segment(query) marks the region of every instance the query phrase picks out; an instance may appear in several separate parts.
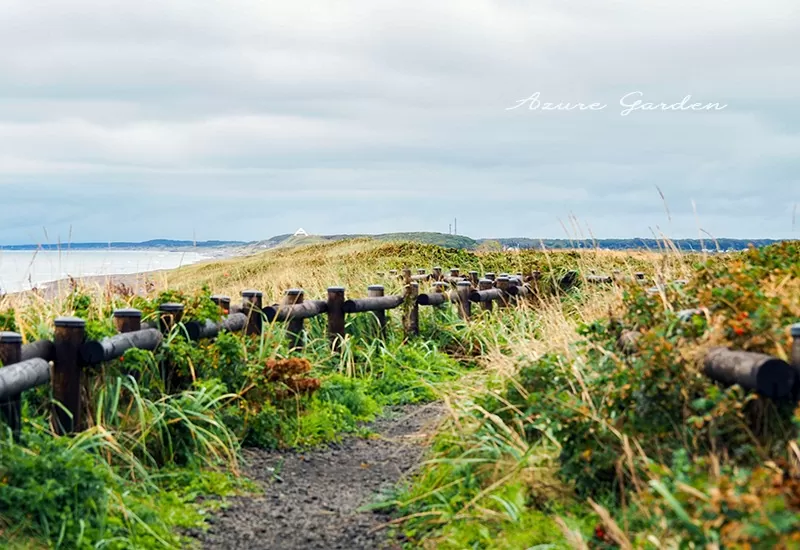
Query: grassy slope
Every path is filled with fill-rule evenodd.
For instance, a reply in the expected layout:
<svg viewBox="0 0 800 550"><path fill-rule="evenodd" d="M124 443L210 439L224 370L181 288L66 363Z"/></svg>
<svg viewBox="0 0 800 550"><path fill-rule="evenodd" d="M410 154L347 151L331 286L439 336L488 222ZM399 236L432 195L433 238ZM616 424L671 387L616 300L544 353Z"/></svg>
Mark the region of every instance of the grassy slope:
<svg viewBox="0 0 800 550"><path fill-rule="evenodd" d="M379 278L376 272L407 267L432 269L436 265L448 269L458 266L463 272L474 270L484 273L489 271L502 272L529 271L536 268L546 272L563 272L569 269L580 269L587 273L594 268L599 273L618 269L628 274L640 270L650 274L654 273L657 255L643 252L616 252L608 251L543 253L534 251L522 251L518 253L478 253L461 249L443 248L436 245L404 242L383 242L368 238L361 238L303 246L272 249L246 257L200 263L158 275L158 282L169 287L191 289L207 283L216 293L225 293L235 298L243 288L256 288L265 292L266 300L279 298L282 291L288 288L304 288L308 296L321 297L328 286L345 285L349 291L360 295L369 284L387 283L387 291L397 286L394 282ZM667 257L662 267L670 276L677 277L683 268L683 259Z"/></svg>
<svg viewBox="0 0 800 550"><path fill-rule="evenodd" d="M411 242L436 245L448 248L465 249L473 249L479 242L466 236L445 234L434 232L405 232L403 233L391 233L371 235L361 235L357 234L345 235L320 235L298 236L287 234L275 236L265 241L257 243L268 248L300 246L310 244L327 243L344 240L363 239L372 239L385 242Z"/></svg>
<svg viewBox="0 0 800 550"><path fill-rule="evenodd" d="M389 340L378 345L368 316L353 318L342 354L331 354L323 319L307 322L308 340L303 356L310 360L311 375L321 380L321 389L310 398L287 402L277 397L275 383L262 378L270 360L293 357L281 326L268 327L263 340L238 343L233 336L201 348L183 345L175 334L157 354L131 352L93 377L88 416L91 428L83 438L51 440L46 424L47 392L26 392L24 448L4 439L0 444L0 502L4 503L0 524L0 541L24 547L63 538L68 546L85 546L114 537L112 548L157 548L161 542L175 543L168 529L178 526L198 528L203 517L186 506L194 494L225 493L237 484L209 474L209 465L235 470L238 443L270 447L314 445L356 429L356 423L373 417L381 405L434 399L438 386L459 377L465 369L440 350L446 347L464 355L464 335L453 314L443 316L444 329L435 329L426 315L422 316L425 338L407 345L400 336L398 317L394 313ZM375 282L374 271L404 265L460 265L462 259L475 263L476 257L432 247L384 244L373 241L355 241L269 252L251 257L193 266L172 274L162 274L164 287L195 289L202 283L235 296L241 288L264 288L269 299L288 286L305 286L316 298L332 281L360 288ZM80 288L48 301L33 293L0 298L0 329L21 331L27 341L51 337L53 317L75 314L89 320L91 338L100 338L110 330L109 314L114 308L132 305L150 315L159 302L177 300L187 303L187 316L204 315L208 308L208 296L169 292L145 301L124 294L124 289ZM166 358L184 375L196 375L200 383L186 391L165 395L153 368ZM121 371L143 371L136 387ZM238 406L231 408L222 393L239 394ZM386 280L389 293L398 290L396 282ZM75 505L74 499L87 502L88 510ZM59 476L64 467L72 474L70 479ZM44 483L53 490L41 492ZM144 530L138 516L151 531Z"/></svg>
<svg viewBox="0 0 800 550"><path fill-rule="evenodd" d="M563 252L548 254L536 252L478 254L462 250L446 250L439 247L405 243L382 243L369 239L357 239L327 244L271 251L250 257L187 267L173 274L168 281L170 286L192 288L203 283L233 296L245 285L263 289L269 298L277 299L285 288L304 287L310 297L321 297L329 284L345 284L350 294L361 295L368 284L385 283L388 293L401 291L396 281L379 278L374 272L407 267L458 267L465 271L475 269L481 273L538 269L559 274L569 269L603 272L619 269L628 273L641 270L653 275L657 269L672 279L687 275L688 267L686 257L662 257L645 253L592 252L587 253ZM484 368L438 389L446 392L455 416L463 420L462 426L442 435L439 443L442 452L451 458L453 451L469 449L469 431L460 432L475 423L474 397L487 389L501 387L518 366L513 357L523 352L526 357L555 350L566 350L577 337L577 326L602 316L621 295L589 289L567 301L557 298L544 302L538 311L529 311L475 324L471 334L458 337L480 339L478 363ZM522 515L501 544L509 548L564 539L554 514L533 510ZM476 535L474 522L453 520L444 537L455 540L454 549L474 538L496 537L497 531ZM438 492L437 483L424 476L409 493L398 497L399 502L409 499L424 501L430 491ZM571 525L584 528L595 520L591 511L582 511L571 520ZM549 472L553 467L551 454L538 452L531 456L540 462L535 467ZM439 530L425 527L423 533L438 545L444 544ZM434 469L434 476L461 475L464 471L456 467L446 473ZM567 498L551 501L561 507L574 505L574 500ZM457 506L449 511L455 517L468 511ZM415 509L400 507L408 513L421 513ZM457 493L450 496L454 504L460 501ZM465 488L462 494L476 496ZM486 521L478 513L479 523Z"/></svg>
<svg viewBox="0 0 800 550"><path fill-rule="evenodd" d="M704 351L717 344L788 358L791 342L787 326L800 320L800 243L796 242L684 266L693 280L685 287L670 287L658 295L647 295L639 288L586 295L569 310L553 302L538 311L536 338L521 338L487 357L486 370L500 373L500 379L479 389L466 387L453 398L453 420L439 436L434 457L413 486L397 494L397 504L408 519L404 527L417 543L429 548L527 548L539 544L585 548L677 548L687 544L713 548L798 548L800 542L800 456L797 428L800 416L793 403L772 403L734 388L722 389L701 374ZM618 351L617 338L624 327L641 333L639 350L627 357ZM674 312L701 306L706 313L680 323Z"/></svg>
<svg viewBox="0 0 800 550"><path fill-rule="evenodd" d="M515 310L476 320L470 327L463 326L451 315L433 322L430 309L422 311L423 338L409 346L395 336L383 347L374 347L368 317L352 316L349 329L355 336L347 341L344 355L332 356L324 339L324 323L310 322L306 354L323 383L320 395L297 417L275 410L266 418L280 418L280 424L261 433L267 443L313 443L327 440L343 429L353 429L352 420L374 414L374 405L445 397L453 413L436 442L437 461L430 464L411 487L397 493L393 507L412 517L402 526L416 545L434 547L518 548L547 543L566 545L565 532L578 530L588 540L599 518L568 478L565 482L558 458L564 444L554 430L532 422L532 415L554 405L549 401L529 403L527 394L514 393L514 388L539 388L530 395L545 397L560 395L564 400L582 399L584 384L593 384L599 397L623 391L625 382L608 374L592 375L610 367L595 362L597 358L572 346L585 338L577 330L613 313L641 310L638 295L625 295L622 289L583 288L568 295L557 293L530 309ZM159 286L189 290L206 284L216 293L227 293L236 300L243 287L263 289L267 303L277 300L286 288L303 287L309 298L321 298L328 285L345 285L350 295L363 295L368 284L385 283L388 294L401 291L397 281L377 277L377 270L440 266L487 272L543 270L547 281L570 269L603 273L641 271L670 280L687 276L693 271L689 257L673 254L662 256L640 252L476 253L421 244L382 242L371 239L355 239L290 248L279 248L250 256L194 265L158 276ZM15 315L27 332L45 335L53 315L74 312L74 304L65 298L45 304L35 299L20 306L29 313ZM291 356L281 331L276 327L257 350L251 350L254 361ZM796 275L774 281L779 291L799 304ZM657 312L661 297L650 298L646 310ZM597 410L602 403L578 403L573 406ZM442 351L465 360L456 365ZM588 431L599 418L593 417L583 424ZM600 448L615 449L613 442L603 440ZM565 412L555 407L553 419ZM686 381L669 380L677 388ZM206 368L199 357L197 367Z"/></svg>

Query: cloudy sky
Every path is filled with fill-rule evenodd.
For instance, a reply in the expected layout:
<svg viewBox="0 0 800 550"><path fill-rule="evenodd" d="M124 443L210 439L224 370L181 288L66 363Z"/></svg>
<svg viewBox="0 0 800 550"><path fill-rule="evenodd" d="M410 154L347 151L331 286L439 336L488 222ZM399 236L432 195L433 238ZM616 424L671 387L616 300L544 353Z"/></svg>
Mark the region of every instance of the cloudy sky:
<svg viewBox="0 0 800 550"><path fill-rule="evenodd" d="M510 236L561 237L579 231L599 237L650 236L654 230L673 237L697 237L699 227L716 237L799 237L800 171L800 4L797 0L727 1L555 0L350 0L346 2L250 0L64 1L0 0L0 244L66 241L94 241L178 238L256 240L304 227L310 234L442 230L457 216L459 233L474 237ZM633 110L623 117L620 101L675 104L690 94L690 103L716 103L725 108L696 111ZM591 111L549 111L513 106L538 91L541 103L598 103L606 107Z"/></svg>

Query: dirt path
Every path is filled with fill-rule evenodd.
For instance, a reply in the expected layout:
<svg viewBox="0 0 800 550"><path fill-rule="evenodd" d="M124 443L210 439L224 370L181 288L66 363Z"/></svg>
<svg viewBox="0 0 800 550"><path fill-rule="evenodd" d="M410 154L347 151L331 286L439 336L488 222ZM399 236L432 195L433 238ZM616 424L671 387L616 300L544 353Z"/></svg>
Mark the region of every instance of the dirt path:
<svg viewBox="0 0 800 550"><path fill-rule="evenodd" d="M443 412L440 404L398 408L371 426L379 437L371 439L352 437L327 448L303 454L288 452L282 453L252 450L245 453L247 475L264 486L265 495L257 497L239 497L230 499L232 505L212 519L210 531L198 536L206 549L361 549L400 548L397 544L388 543L385 530L373 531L388 519L384 515L371 512L357 512L358 508L373 501L375 495L392 487L414 469L421 459L427 442Z"/></svg>

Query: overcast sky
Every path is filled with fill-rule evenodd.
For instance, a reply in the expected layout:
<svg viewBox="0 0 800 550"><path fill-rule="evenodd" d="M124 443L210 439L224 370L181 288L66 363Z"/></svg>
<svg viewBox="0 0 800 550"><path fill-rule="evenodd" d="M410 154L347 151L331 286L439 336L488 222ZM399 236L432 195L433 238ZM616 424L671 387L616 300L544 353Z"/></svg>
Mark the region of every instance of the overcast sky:
<svg viewBox="0 0 800 550"><path fill-rule="evenodd" d="M671 237L697 237L699 226L716 237L799 237L800 221L792 212L800 198L800 8L799 0L670 0L484 0L217 1L0 0L0 244L43 242L50 240L96 241L177 238L257 240L303 227L313 234L448 230L448 223L457 216L459 233L474 237L513 236L564 237L576 218L583 233L597 238L647 236L658 230ZM691 103L716 103L725 108L695 111L623 111L620 101L677 104L689 93ZM589 111L547 111L513 106L538 91L541 103L600 103L607 107Z"/></svg>

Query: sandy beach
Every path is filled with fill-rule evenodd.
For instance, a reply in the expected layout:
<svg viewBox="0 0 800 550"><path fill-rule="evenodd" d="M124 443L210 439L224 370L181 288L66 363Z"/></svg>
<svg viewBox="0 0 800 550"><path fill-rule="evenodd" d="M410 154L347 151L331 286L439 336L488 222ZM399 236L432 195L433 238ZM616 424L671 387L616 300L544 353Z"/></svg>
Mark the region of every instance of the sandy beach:
<svg viewBox="0 0 800 550"><path fill-rule="evenodd" d="M111 273L99 275L75 276L66 277L32 284L32 288L28 288L4 293L0 290L0 296L19 296L27 293L34 292L46 299L53 299L71 292L76 283L90 289L103 289L114 286L119 293L143 295L163 287L166 283L167 274L183 266L217 261L221 259L243 255L252 251L240 248L216 248L207 250L199 249L194 249L190 252L202 254L202 259L164 269L143 270L131 273ZM163 254L165 250L144 249L136 252L150 252L154 254ZM187 253L182 250L170 250L169 253Z"/></svg>

